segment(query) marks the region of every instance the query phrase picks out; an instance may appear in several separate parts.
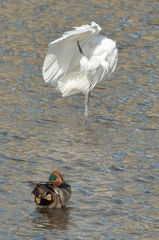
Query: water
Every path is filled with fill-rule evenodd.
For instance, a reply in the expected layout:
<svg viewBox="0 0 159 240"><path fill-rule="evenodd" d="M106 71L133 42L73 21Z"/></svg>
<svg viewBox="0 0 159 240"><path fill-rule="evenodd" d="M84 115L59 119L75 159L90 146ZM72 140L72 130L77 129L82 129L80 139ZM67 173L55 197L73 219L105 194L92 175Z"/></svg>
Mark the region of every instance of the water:
<svg viewBox="0 0 159 240"><path fill-rule="evenodd" d="M1 186L0 227L1 239L89 239L159 239L159 207L158 203L159 181L159 97L159 79L158 54L159 48L158 1L100 1L96 0L88 1L64 0L55 2L36 0L18 1L4 0L1 4L1 10L0 79L1 83L0 94L1 101L0 106L0 178ZM41 70L49 42L61 36L64 31L69 30L74 26L89 24L93 20L102 26L102 34L115 40L119 49L119 60L116 70L111 79L103 82L92 92L89 110L89 119L85 122L84 113L84 95L77 95L62 99L60 93L49 87L43 81ZM32 189L29 184L24 184L23 181L45 181L53 170L60 171L72 187L72 196L66 207L60 210L37 210L31 193Z"/></svg>

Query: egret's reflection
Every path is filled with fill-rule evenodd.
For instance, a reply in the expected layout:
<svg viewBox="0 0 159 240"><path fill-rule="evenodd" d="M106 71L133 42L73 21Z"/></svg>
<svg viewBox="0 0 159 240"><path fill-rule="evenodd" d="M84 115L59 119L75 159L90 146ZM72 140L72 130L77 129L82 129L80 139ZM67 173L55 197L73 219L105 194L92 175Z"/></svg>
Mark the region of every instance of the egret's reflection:
<svg viewBox="0 0 159 240"><path fill-rule="evenodd" d="M37 213L40 213L40 216L34 219L33 222L34 223L35 223L37 228L44 228L48 230L53 230L57 229L60 230L64 230L68 229L68 227L70 220L70 209L66 207L62 207L64 208L60 209L38 208L34 211Z"/></svg>

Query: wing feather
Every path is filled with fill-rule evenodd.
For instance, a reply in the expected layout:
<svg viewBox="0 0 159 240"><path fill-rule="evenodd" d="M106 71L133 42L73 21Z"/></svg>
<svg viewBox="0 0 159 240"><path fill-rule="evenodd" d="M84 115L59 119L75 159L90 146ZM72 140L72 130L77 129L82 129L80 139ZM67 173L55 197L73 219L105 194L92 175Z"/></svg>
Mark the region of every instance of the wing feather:
<svg viewBox="0 0 159 240"><path fill-rule="evenodd" d="M73 28L76 30L69 31L64 33L62 37L54 41L49 44L49 49L45 58L43 67L42 71L45 82L52 83L57 82L57 80L61 79L65 74L75 70L79 66L81 57L77 46L77 40L80 41L81 46L83 47L93 38L98 35L98 34L101 29L99 25L92 21L91 25L82 25L81 27L77 27Z"/></svg>

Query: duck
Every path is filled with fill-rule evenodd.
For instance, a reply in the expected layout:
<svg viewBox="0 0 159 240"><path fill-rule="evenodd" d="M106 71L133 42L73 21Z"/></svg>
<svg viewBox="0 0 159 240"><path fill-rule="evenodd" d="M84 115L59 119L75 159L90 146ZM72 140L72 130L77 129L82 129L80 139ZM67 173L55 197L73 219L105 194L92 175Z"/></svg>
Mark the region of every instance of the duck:
<svg viewBox="0 0 159 240"><path fill-rule="evenodd" d="M35 185L35 187L32 192L32 193L35 197L35 202L38 207L43 208L55 208L60 209L67 204L71 196L71 188L70 184L64 181L62 174L56 171L53 171L49 177L49 182L40 182L38 183L30 181L29 183L31 183Z"/></svg>

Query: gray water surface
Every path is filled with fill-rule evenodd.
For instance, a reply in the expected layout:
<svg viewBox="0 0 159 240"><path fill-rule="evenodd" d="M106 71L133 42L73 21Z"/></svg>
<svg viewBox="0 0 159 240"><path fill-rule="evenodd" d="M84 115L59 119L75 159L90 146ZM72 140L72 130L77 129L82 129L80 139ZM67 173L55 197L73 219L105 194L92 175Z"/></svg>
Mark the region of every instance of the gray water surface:
<svg viewBox="0 0 159 240"><path fill-rule="evenodd" d="M1 83L0 92L0 170L0 233L1 239L91 239L119 239L123 240L132 239L159 239L159 130L159 20L158 16L159 2L146 0L136 1L131 0L115 1L92 0L92 1L73 0L49 1L35 0L17 1L5 0L1 2L0 15L1 40L0 49L0 79ZM97 22L102 28L102 34L115 40L119 49L119 60L114 75L108 80L104 81L94 89L91 96L88 121L84 117L84 95L78 95L62 98L60 93L45 84L42 77L41 70L48 47L48 43L61 36L64 31L69 30L74 26L91 23L91 21ZM72 196L66 207L60 210L40 210L36 207L31 193L32 187L22 181L47 181L50 173L54 170L59 171L72 186Z"/></svg>

